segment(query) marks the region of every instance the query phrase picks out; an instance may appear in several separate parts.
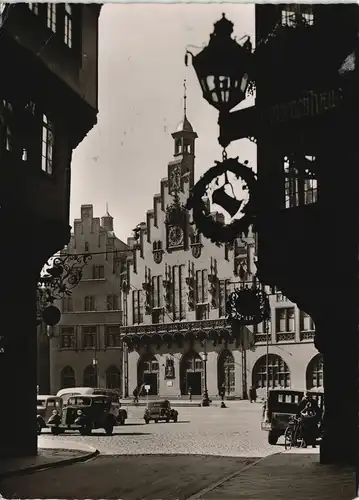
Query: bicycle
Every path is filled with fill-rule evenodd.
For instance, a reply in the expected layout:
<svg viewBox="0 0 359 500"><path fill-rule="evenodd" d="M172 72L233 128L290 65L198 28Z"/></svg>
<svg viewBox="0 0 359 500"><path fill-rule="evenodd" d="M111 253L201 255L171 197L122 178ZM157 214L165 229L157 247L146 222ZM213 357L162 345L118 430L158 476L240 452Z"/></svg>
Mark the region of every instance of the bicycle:
<svg viewBox="0 0 359 500"><path fill-rule="evenodd" d="M285 450L289 450L293 447L300 447L304 446L304 441L302 436L301 423L301 419L297 417L293 417L288 420L288 425L285 430L284 436L285 444Z"/></svg>

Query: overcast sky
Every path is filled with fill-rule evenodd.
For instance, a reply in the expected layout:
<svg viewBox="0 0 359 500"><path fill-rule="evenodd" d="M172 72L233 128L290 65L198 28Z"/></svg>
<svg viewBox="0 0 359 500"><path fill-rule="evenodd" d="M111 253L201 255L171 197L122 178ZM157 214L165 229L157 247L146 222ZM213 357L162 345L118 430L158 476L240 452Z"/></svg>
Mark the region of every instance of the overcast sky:
<svg viewBox="0 0 359 500"><path fill-rule="evenodd" d="M160 179L167 176L167 163L173 159L173 140L170 134L175 130L183 115L183 79L187 78L187 116L199 137L196 144L196 180L221 157L221 148L217 141L219 130L217 123L218 112L203 99L192 65L185 66L184 57L186 45L207 46L214 22L220 19L222 11L234 24L234 35L239 38L246 34L254 37L254 4L204 4L138 5L134 4L106 5L102 7L99 25L99 110L98 123L74 153L72 166L71 226L74 218L80 217L80 204L94 204L94 216L101 216L105 213L107 201L111 215L115 218L115 231L118 237L126 241L132 230L139 222L146 220L146 210L151 209L153 204L153 195L160 192ZM239 156L240 161L248 160L255 167L255 145L245 139L232 144L227 150L230 155Z"/></svg>

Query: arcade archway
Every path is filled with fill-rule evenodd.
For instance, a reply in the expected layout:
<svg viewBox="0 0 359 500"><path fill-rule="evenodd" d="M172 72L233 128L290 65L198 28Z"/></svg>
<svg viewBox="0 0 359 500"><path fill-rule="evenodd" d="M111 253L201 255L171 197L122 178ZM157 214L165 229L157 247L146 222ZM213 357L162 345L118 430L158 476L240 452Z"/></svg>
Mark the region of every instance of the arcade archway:
<svg viewBox="0 0 359 500"><path fill-rule="evenodd" d="M224 386L226 396L232 396L235 392L235 362L234 358L232 354L229 350L225 349L218 355L217 367L218 373L218 391L220 394L220 389Z"/></svg>
<svg viewBox="0 0 359 500"><path fill-rule="evenodd" d="M155 356L151 353L147 353L140 357L138 362L137 377L137 385L139 388L144 385L149 385L150 387L148 394L151 395L157 395L159 388L159 364Z"/></svg>
<svg viewBox="0 0 359 500"><path fill-rule="evenodd" d="M279 355L273 354L269 354L268 359L268 367L267 364L267 359L266 354L258 359L253 368L252 375L252 385L257 388L264 388L268 386L270 389L277 388L289 388L291 383L290 378L290 371L288 366L284 360Z"/></svg>
<svg viewBox="0 0 359 500"><path fill-rule="evenodd" d="M203 391L203 384L204 372L203 361L201 357L198 353L193 350L190 350L183 355L180 364L180 376L181 394L184 395L188 394L190 387L192 395L201 395Z"/></svg>
<svg viewBox="0 0 359 500"><path fill-rule="evenodd" d="M75 374L74 369L70 366L65 366L61 371L61 389L64 388L76 387Z"/></svg>
<svg viewBox="0 0 359 500"><path fill-rule="evenodd" d="M319 353L313 357L309 363L307 367L306 374L306 388L309 390L314 389L323 388L324 384L323 379L323 355Z"/></svg>

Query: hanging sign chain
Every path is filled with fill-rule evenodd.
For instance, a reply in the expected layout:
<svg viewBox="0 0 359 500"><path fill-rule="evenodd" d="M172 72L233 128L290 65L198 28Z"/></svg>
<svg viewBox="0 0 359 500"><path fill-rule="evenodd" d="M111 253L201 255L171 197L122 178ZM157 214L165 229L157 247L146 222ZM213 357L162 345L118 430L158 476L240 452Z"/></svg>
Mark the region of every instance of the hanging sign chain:
<svg viewBox="0 0 359 500"><path fill-rule="evenodd" d="M226 148L223 148L222 155L222 160L225 161L227 160L227 155Z"/></svg>

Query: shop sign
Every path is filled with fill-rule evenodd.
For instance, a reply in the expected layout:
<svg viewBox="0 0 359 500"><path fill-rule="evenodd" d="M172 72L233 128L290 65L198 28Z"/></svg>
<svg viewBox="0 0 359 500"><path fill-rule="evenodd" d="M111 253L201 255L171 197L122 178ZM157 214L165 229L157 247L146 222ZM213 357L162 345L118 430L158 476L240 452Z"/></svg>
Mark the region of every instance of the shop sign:
<svg viewBox="0 0 359 500"><path fill-rule="evenodd" d="M321 115L331 110L339 108L343 99L342 90L341 88L333 90L330 90L319 92L310 91L301 98L274 105L259 111L259 117L260 121L264 121L268 125L273 125L282 123L291 120L301 119L307 117L312 118L316 116Z"/></svg>

